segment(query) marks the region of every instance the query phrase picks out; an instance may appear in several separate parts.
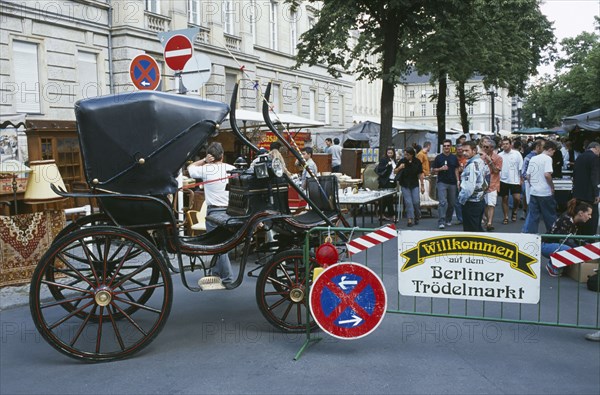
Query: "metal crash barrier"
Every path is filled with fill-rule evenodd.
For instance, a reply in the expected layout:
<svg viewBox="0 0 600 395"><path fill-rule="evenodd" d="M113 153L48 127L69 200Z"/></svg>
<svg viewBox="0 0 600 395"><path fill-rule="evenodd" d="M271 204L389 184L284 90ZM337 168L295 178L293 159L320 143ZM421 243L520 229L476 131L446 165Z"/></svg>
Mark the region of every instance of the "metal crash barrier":
<svg viewBox="0 0 600 395"><path fill-rule="evenodd" d="M589 329L600 329L600 294L587 289L587 279L598 267L598 261L571 265L568 272L559 277L550 277L544 268L548 258L541 257L540 240L564 240L567 235L483 234L471 234L465 232L408 231L402 230L396 238L379 244L351 256L346 253L340 254L339 263L352 262L366 266L376 273L383 282L387 296L386 313L427 316ZM310 247L324 243L330 235L340 232L347 234L353 240L376 230L369 228L336 228L316 227L306 234L304 249L304 261L307 274L316 266L314 254L310 252ZM299 358L309 344L322 340L319 333L313 333L315 320L311 328L310 309L307 309L306 340L294 359ZM462 269L458 263L453 271L452 259L457 262L472 262L474 268L492 264L501 269L494 271ZM413 275L412 265L427 273L433 280L428 282ZM596 244L599 240L597 236L577 236L570 235L570 239L583 240ZM453 242L455 246L473 247L474 243L488 252L476 249L470 250L452 251ZM346 251L344 243L336 243L334 235L334 244L341 250ZM535 239L523 247L522 240L528 237ZM484 284L479 288L471 286L474 281ZM309 306L310 288L304 295ZM428 257L434 261L424 270ZM419 237L417 242L409 240L414 235ZM511 248L515 248L515 257L510 253ZM426 296L414 295L419 292ZM395 248L388 248L393 243Z"/></svg>

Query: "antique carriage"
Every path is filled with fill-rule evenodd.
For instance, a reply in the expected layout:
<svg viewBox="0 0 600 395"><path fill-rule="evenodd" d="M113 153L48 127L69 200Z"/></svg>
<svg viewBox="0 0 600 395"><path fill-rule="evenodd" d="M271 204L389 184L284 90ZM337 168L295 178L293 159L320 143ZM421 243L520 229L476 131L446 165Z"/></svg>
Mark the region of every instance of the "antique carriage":
<svg viewBox="0 0 600 395"><path fill-rule="evenodd" d="M89 193L57 192L65 196L96 198L101 208L99 212L72 222L59 234L38 264L31 281L30 306L35 325L45 340L60 352L77 359L92 361L107 361L127 357L147 346L160 332L169 316L173 294L171 273L179 273L183 285L194 292L203 289L187 280L194 271L202 277L198 283L208 288L221 282L209 274L218 256L238 247L242 249L237 278L223 287L231 290L241 285L256 231L275 229L278 235L271 255L263 266L257 280L256 297L260 311L270 323L284 331L300 331L315 324L307 321L305 293L312 276L305 270L301 247L307 230L315 226L345 222L337 204L337 178L330 176L312 179L305 194L281 170L281 164L266 157L254 170L237 169L231 173L229 207L211 214L207 219L217 225L216 229L198 236L180 235L181 224L171 200L178 191L176 178L182 167L217 130L229 111L228 105L183 95L143 91L83 100L75 105L79 138ZM294 216L290 213L287 196L288 188L295 188L308 202L312 209ZM229 117L234 133L253 150L258 150L237 128L234 109ZM281 138L269 117L265 99L265 122ZM236 86L230 106L235 109Z"/></svg>

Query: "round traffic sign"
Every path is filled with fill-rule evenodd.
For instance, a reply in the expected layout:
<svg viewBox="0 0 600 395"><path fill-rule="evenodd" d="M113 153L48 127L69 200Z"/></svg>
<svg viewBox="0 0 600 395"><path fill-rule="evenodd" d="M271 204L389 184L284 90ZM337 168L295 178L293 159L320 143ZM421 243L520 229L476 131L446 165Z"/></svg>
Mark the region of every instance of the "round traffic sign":
<svg viewBox="0 0 600 395"><path fill-rule="evenodd" d="M383 283L371 269L356 263L340 263L327 267L315 280L310 290L309 305L314 319L323 330L333 336L342 339L356 339L366 336L376 329L383 319L387 306L387 297Z"/></svg>
<svg viewBox="0 0 600 395"><path fill-rule="evenodd" d="M137 55L131 62L129 69L130 77L134 85L141 90L154 90L160 85L161 76L159 67L155 59L148 55L144 54Z"/></svg>
<svg viewBox="0 0 600 395"><path fill-rule="evenodd" d="M181 74L183 84L188 90L193 91L200 89L209 79L211 74L211 68L212 66L210 60L206 54L196 54L186 63Z"/></svg>
<svg viewBox="0 0 600 395"><path fill-rule="evenodd" d="M167 66L176 71L184 70L183 69L186 63L193 55L193 49L192 44L189 38L183 35L175 35L168 39L164 49L164 58Z"/></svg>

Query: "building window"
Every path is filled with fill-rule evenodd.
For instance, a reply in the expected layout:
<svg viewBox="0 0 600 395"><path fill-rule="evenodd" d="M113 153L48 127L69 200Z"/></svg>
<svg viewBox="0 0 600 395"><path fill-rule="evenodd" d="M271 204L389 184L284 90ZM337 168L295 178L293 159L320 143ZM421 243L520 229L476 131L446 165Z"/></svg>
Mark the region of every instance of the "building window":
<svg viewBox="0 0 600 395"><path fill-rule="evenodd" d="M234 9L233 0L227 0L223 2L223 29L226 34L234 35L234 29L235 13Z"/></svg>
<svg viewBox="0 0 600 395"><path fill-rule="evenodd" d="M273 106L273 111L276 113L281 111L282 110L281 101L281 96L280 98L281 92L281 88L279 84L272 84L273 90L271 98L271 102Z"/></svg>
<svg viewBox="0 0 600 395"><path fill-rule="evenodd" d="M146 0L145 2L146 10L153 13L159 14L161 10L160 9L160 0Z"/></svg>
<svg viewBox="0 0 600 395"><path fill-rule="evenodd" d="M340 95L339 98L340 109L339 110L339 120L338 124L339 126L343 126L344 125L345 113L345 97L344 95Z"/></svg>
<svg viewBox="0 0 600 395"><path fill-rule="evenodd" d="M326 93L325 98L325 119L324 121L326 125L330 125L331 123L331 95L330 93Z"/></svg>
<svg viewBox="0 0 600 395"><path fill-rule="evenodd" d="M308 17L308 28L311 29L315 26L315 17L311 15L309 16Z"/></svg>
<svg viewBox="0 0 600 395"><path fill-rule="evenodd" d="M196 25L200 25L201 23L201 0L188 0L188 22Z"/></svg>
<svg viewBox="0 0 600 395"><path fill-rule="evenodd" d="M38 61L38 45L33 43L13 41L13 58L15 82L16 86L15 105L15 109L17 113L30 113L37 114L41 113L40 98L39 68Z"/></svg>
<svg viewBox="0 0 600 395"><path fill-rule="evenodd" d="M79 98L87 98L99 96L102 94L102 90L98 80L97 58L97 54L83 51L79 51L77 54L78 66L78 73L79 91L78 89Z"/></svg>
<svg viewBox="0 0 600 395"><path fill-rule="evenodd" d="M437 104L433 104L432 106L433 106L432 110L433 114L433 116L436 116L437 114Z"/></svg>
<svg viewBox="0 0 600 395"><path fill-rule="evenodd" d="M298 29L297 31L298 23L298 16L297 12L292 12L290 18L290 52L292 55L296 55L297 51L296 47L298 43Z"/></svg>
<svg viewBox="0 0 600 395"><path fill-rule="evenodd" d="M309 98L309 117L312 119L316 119L316 101L317 99L316 94L316 90L312 89L310 89Z"/></svg>
<svg viewBox="0 0 600 395"><path fill-rule="evenodd" d="M468 113L469 115L473 115L474 113L474 107L471 103L468 107Z"/></svg>
<svg viewBox="0 0 600 395"><path fill-rule="evenodd" d="M446 115L450 115L450 105L448 102L446 105Z"/></svg>
<svg viewBox="0 0 600 395"><path fill-rule="evenodd" d="M415 115L415 110L414 105L410 105L409 108L409 115L410 117L414 117Z"/></svg>
<svg viewBox="0 0 600 395"><path fill-rule="evenodd" d="M230 102L234 87L237 82L238 78L237 72L233 71L227 70L225 74L225 96L224 101L228 103ZM239 96L239 92L238 90L238 94Z"/></svg>
<svg viewBox="0 0 600 395"><path fill-rule="evenodd" d="M253 44L256 44L257 35L256 30L256 23L257 7L256 0L250 0L250 5L248 11L250 27L251 34L252 36L252 40Z"/></svg>
<svg viewBox="0 0 600 395"><path fill-rule="evenodd" d="M414 92L415 94L414 90L409 90L409 96L407 97L412 98L416 97L414 95Z"/></svg>
<svg viewBox="0 0 600 395"><path fill-rule="evenodd" d="M435 96L437 96L438 92L436 87L435 89L434 87L432 95L433 94Z"/></svg>
<svg viewBox="0 0 600 395"><path fill-rule="evenodd" d="M426 104L421 104L421 116L426 116Z"/></svg>
<svg viewBox="0 0 600 395"><path fill-rule="evenodd" d="M300 87L293 87L291 91L291 96L289 99L292 109L292 114L299 115L301 112L301 91Z"/></svg>
<svg viewBox="0 0 600 395"><path fill-rule="evenodd" d="M270 48L273 50L278 50L278 3L272 0L270 3L269 25L270 33Z"/></svg>

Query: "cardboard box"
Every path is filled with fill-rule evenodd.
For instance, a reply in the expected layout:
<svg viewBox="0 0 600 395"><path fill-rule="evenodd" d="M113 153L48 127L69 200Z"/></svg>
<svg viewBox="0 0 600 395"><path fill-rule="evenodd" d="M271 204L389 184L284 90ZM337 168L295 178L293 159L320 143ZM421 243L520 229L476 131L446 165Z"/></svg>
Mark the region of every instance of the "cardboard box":
<svg viewBox="0 0 600 395"><path fill-rule="evenodd" d="M600 260L593 260L595 261L586 262L569 266L565 270L566 275L575 280L581 283L587 282L589 276L593 275L595 272L593 271L599 268Z"/></svg>

